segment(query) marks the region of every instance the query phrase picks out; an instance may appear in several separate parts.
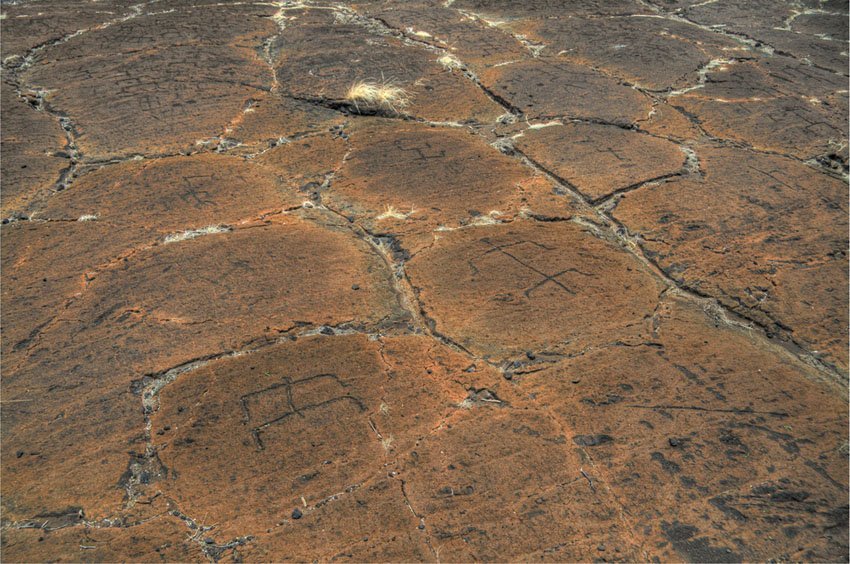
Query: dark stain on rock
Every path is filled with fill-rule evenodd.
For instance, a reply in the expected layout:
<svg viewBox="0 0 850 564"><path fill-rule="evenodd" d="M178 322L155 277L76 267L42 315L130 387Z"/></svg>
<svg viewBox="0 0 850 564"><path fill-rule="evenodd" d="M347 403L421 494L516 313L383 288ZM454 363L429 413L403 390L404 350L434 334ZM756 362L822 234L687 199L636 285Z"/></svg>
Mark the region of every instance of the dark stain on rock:
<svg viewBox="0 0 850 564"><path fill-rule="evenodd" d="M573 437L573 442L578 445L584 447L593 447L613 442L613 437L603 434L599 434L595 435L577 435Z"/></svg>
<svg viewBox="0 0 850 564"><path fill-rule="evenodd" d="M658 452L653 452L651 455L651 459L659 463L664 470L672 474L677 473L681 471L680 465L673 461L666 458L662 453Z"/></svg>
<svg viewBox="0 0 850 564"><path fill-rule="evenodd" d="M697 528L693 526L674 521L673 523L662 522L662 529L665 536L670 542L675 550L687 560L695 562L740 562L743 558L728 548L712 546L706 537L693 538L700 532Z"/></svg>

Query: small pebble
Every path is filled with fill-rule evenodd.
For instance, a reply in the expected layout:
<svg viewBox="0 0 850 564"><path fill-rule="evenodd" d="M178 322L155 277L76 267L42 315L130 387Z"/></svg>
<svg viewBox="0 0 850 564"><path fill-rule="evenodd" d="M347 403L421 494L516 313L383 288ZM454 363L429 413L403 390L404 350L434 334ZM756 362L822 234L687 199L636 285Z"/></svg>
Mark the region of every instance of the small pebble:
<svg viewBox="0 0 850 564"><path fill-rule="evenodd" d="M296 508L297 509L294 509L291 515L292 519L300 519L303 515L300 509Z"/></svg>

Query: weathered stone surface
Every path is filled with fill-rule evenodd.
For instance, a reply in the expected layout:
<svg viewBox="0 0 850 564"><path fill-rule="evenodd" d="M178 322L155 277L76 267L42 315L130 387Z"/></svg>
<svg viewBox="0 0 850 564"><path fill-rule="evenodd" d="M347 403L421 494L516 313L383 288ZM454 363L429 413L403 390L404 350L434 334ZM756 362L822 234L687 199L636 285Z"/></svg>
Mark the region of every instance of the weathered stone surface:
<svg viewBox="0 0 850 564"><path fill-rule="evenodd" d="M678 142L698 140L703 137L703 133L693 119L688 117L685 113L671 104L664 102L657 102L646 119L637 121L640 130Z"/></svg>
<svg viewBox="0 0 850 564"><path fill-rule="evenodd" d="M604 18L592 17L576 18L538 20L523 26L514 25L512 29L545 46L543 53L580 64L603 69L614 76L644 88L659 91L688 85L697 81L699 69L713 59L746 53L747 48L736 41L682 22L654 17L616 17Z"/></svg>
<svg viewBox="0 0 850 564"><path fill-rule="evenodd" d="M787 18L793 15L794 7L788 3L781 0L759 0L751 3L746 6L727 0L719 0L711 9L701 6L701 2L691 4L690 0L685 0L683 13L690 19L701 24L712 25L726 25L737 31L744 32L744 26L750 25L756 29L749 29L750 34L767 29L783 26Z"/></svg>
<svg viewBox="0 0 850 564"><path fill-rule="evenodd" d="M58 183L63 172L70 166L69 156L66 152L66 139L58 121L46 113L33 111L23 99L19 98L14 88L4 81L0 85L0 95L2 99L3 135L0 141L0 154L2 162L3 191L0 206L0 215L6 218L13 212L25 212L28 204L40 194L52 188Z"/></svg>
<svg viewBox="0 0 850 564"><path fill-rule="evenodd" d="M3 382L4 402L1 415L5 435L2 446L3 496L4 519L12 521L32 520L37 521L64 515L73 516L72 524L78 524L82 518L98 519L114 515L122 506L127 494L125 472L134 456L144 453L140 399L131 393L127 378L122 383L114 374L114 365L98 370L100 378L93 377L85 358L77 357L75 375L43 365L14 371L5 369Z"/></svg>
<svg viewBox="0 0 850 564"><path fill-rule="evenodd" d="M848 490L846 444L847 403L829 386L825 387L810 368L756 341L746 332L708 323L702 310L668 295L647 324L647 341L638 346L609 345L592 348L554 367L522 376L521 385L539 407L550 411L563 423L570 445L580 436L607 436L610 440L578 448L585 470L601 492L609 488L641 539L641 559L704 561L774 560L843 560L847 553L846 500Z"/></svg>
<svg viewBox="0 0 850 564"><path fill-rule="evenodd" d="M113 343L126 343L115 350L127 370L153 374L191 359L243 347L253 340L284 333L298 327L334 326L349 323L357 325L388 323L399 318L392 286L378 256L364 243L349 237L342 229L327 229L296 218L284 218L270 223L153 246L88 278L85 293L64 313L49 335L42 335L42 343L31 352L30 361L76 363L71 353L75 347L85 348L106 334ZM186 339L196 350L173 350L174 339ZM325 308L325 300L335 305L333 309Z"/></svg>
<svg viewBox="0 0 850 564"><path fill-rule="evenodd" d="M333 177L344 165L351 148L348 137L340 128L331 133L306 137L279 145L266 151L253 160L271 170L290 187L295 190L301 200L319 201L325 188Z"/></svg>
<svg viewBox="0 0 850 564"><path fill-rule="evenodd" d="M0 244L0 396L0 547L4 561L847 561L848 547L847 13L847 0L570 0L377 0L246 3L215 0L15 0L0 7L2 32Z"/></svg>
<svg viewBox="0 0 850 564"><path fill-rule="evenodd" d="M651 13L650 9L646 5L634 0L608 0L604 1L594 0L579 2L562 2L550 0L533 0L528 2L517 0L506 1L484 0L454 0L451 5L457 8L475 13L484 14L494 18L520 18L529 16L536 17L597 15L606 16Z"/></svg>
<svg viewBox="0 0 850 564"><path fill-rule="evenodd" d="M228 148L228 152L239 154L255 155L274 146L344 125L344 117L338 112L313 104L287 98L281 98L269 93L261 93L255 97L252 97L241 112L223 130L222 141L217 146Z"/></svg>
<svg viewBox="0 0 850 564"><path fill-rule="evenodd" d="M404 502L400 481L381 476L349 491L342 491L333 499L312 511L308 507L298 520L292 520L287 507L286 518L280 525L263 534L257 535L240 551L247 561L266 561L273 560L304 561L315 558L321 561L344 560L369 562L414 561L437 561L426 541L426 533L418 528L419 520Z"/></svg>
<svg viewBox="0 0 850 564"><path fill-rule="evenodd" d="M285 29L276 45L276 77L282 92L287 95L357 112L377 112L393 115L406 114L433 121L491 122L504 113L504 109L489 98L459 73L452 72L436 61L441 56L404 43L388 34L380 24L318 10L295 11L287 18L297 24ZM372 107L347 99L348 90L361 81L390 85L406 90L406 99Z"/></svg>
<svg viewBox="0 0 850 564"><path fill-rule="evenodd" d="M248 222L274 212L300 204L302 198L293 188L286 170L271 170L260 165L227 155L202 154L191 156L181 156L150 160L133 160L117 165L104 167L79 178L70 189L50 199L34 217L38 219L77 221L81 218L118 228L145 232L149 242L156 242L156 235L197 229L212 225L231 225Z"/></svg>
<svg viewBox="0 0 850 564"><path fill-rule="evenodd" d="M90 279L84 294L64 310L27 350L25 362L4 371L4 427L10 439L3 441L4 502L14 515L24 518L59 507L75 506L94 516L108 515L125 495L121 475L128 466L127 450L143 453L141 400L130 383L192 361L236 350L295 329L332 325L372 325L400 320L395 295L377 256L343 232L324 229L301 220L290 219L268 225L157 246L139 253ZM91 437L92 447L72 446L82 437ZM14 491L5 487L10 483L20 484ZM97 464L98 473L91 472L91 463ZM17 452L32 453L18 458Z"/></svg>
<svg viewBox="0 0 850 564"><path fill-rule="evenodd" d="M101 225L84 222L18 224L4 228L2 235L2 268L6 282L0 291L3 300L2 325L3 367L7 366L37 340L39 334L60 312L65 303L84 290L86 283L86 272L121 257L122 251L129 252L133 243L132 239Z"/></svg>
<svg viewBox="0 0 850 564"><path fill-rule="evenodd" d="M420 3L396 0L391 2L384 2L367 10L370 16L378 18L393 28L404 32L409 38L446 49L450 55L477 72L489 67L512 61L530 58L530 54L526 48L512 36L478 19L473 18L450 7L436 6L431 3Z"/></svg>
<svg viewBox="0 0 850 564"><path fill-rule="evenodd" d="M846 81L838 82L835 75L797 66L760 64L754 63L723 64L707 71L708 80L704 86L671 98L669 103L692 115L708 133L715 136L744 142L758 149L778 152L804 159L826 154L846 152L845 135L847 127L847 112Z"/></svg>
<svg viewBox="0 0 850 564"><path fill-rule="evenodd" d="M9 226L3 233L2 267L8 283L2 286L4 363L32 345L46 325L60 313L66 303L80 295L97 273L144 249L175 239L203 235L205 229L220 230L257 221L264 215L278 213L284 208L298 205L304 198L294 190L298 183L285 170L269 169L231 157L212 154L123 163L103 168L82 176L71 189L53 196L35 216L52 221Z"/></svg>
<svg viewBox="0 0 850 564"><path fill-rule="evenodd" d="M761 1L744 4L728 0L722 0L709 7L701 4L686 9L683 13L686 18L701 24L716 26L722 25L724 29L767 45L784 54L825 67L835 72L847 75L848 59L846 38L848 24L846 16L830 9L824 14L808 14L791 3L774 0Z"/></svg>
<svg viewBox="0 0 850 564"><path fill-rule="evenodd" d="M621 249L596 238L573 222L538 223L521 221L488 228L471 228L440 234L432 247L413 258L406 269L417 291L425 314L434 321L435 329L468 349L497 360L520 355L528 351L539 351L543 354L557 354L582 347L599 339L613 341L626 338L630 327L653 311L661 288L655 279L635 260Z"/></svg>
<svg viewBox="0 0 850 564"><path fill-rule="evenodd" d="M86 156L98 158L144 153L162 154L189 150L198 142L219 135L230 120L241 112L248 99L271 88L272 76L268 66L254 47L279 30L269 17L274 13L274 7L241 4L227 6L177 7L136 17L79 35L41 54L34 65L23 74L26 84L49 90L48 100L55 109L73 116L77 146Z"/></svg>
<svg viewBox="0 0 850 564"><path fill-rule="evenodd" d="M462 411L471 389L499 389L499 376L491 371L464 372L470 365L469 359L421 336L371 340L361 335L327 337L319 336L275 346L242 357L216 361L179 379L161 392L158 411L152 421L153 441L168 472L158 488L180 500L186 512L208 516L216 524L216 533L225 537L259 532L258 546L273 546L282 559L302 559L319 549L327 557L375 532L379 538L415 532L419 523L404 498L404 474L397 476L397 456L410 450L449 415ZM336 506L349 496L378 510L353 530L335 525L328 531L322 529L340 515ZM205 488L216 483L217 495L209 496ZM341 516L347 523L353 516Z"/></svg>
<svg viewBox="0 0 850 564"><path fill-rule="evenodd" d="M848 26L845 6L845 13L836 12L818 13L820 12L808 13L804 13L794 18L790 26L794 32L818 36L835 41L848 41Z"/></svg>
<svg viewBox="0 0 850 564"><path fill-rule="evenodd" d="M587 67L567 62L533 61L519 62L487 70L479 75L482 83L517 110L534 119L544 119L552 117L562 117L590 119L627 125L647 116L651 108L651 100L643 94L617 81Z"/></svg>
<svg viewBox="0 0 850 564"><path fill-rule="evenodd" d="M81 30L87 30L119 18L135 14L130 1L110 1L90 2L82 0L62 0L50 3L50 9L45 9L45 5L34 2L13 4L4 4L2 11L4 19L13 21L4 24L2 47L4 61L19 62L32 50L67 37Z"/></svg>
<svg viewBox="0 0 850 564"><path fill-rule="evenodd" d="M502 154L465 129L439 129L420 124L406 124L388 123L384 120L374 120L352 129L350 139L351 149L323 198L339 212L359 219L374 232L396 235L408 233L427 233L429 242L433 230L485 222L511 219L524 210L546 214L539 204L552 189L552 184L511 158ZM569 202L563 197L563 212L569 214Z"/></svg>
<svg viewBox="0 0 850 564"><path fill-rule="evenodd" d="M734 310L773 330L788 329L793 337L843 367L847 367L847 272L846 263L847 235L847 188L845 182L814 174L810 168L784 157L750 154L744 163L735 149L703 147L697 151L705 178L687 178L657 186L648 186L626 196L613 213L643 240L642 244L669 275L701 293L711 295Z"/></svg>
<svg viewBox="0 0 850 564"><path fill-rule="evenodd" d="M595 200L642 182L672 175L680 171L683 167L686 156L676 145L666 140L613 126L594 124L574 123L556 124L550 126L527 131L515 141L516 147L524 154L550 171L573 185L584 195Z"/></svg>
<svg viewBox="0 0 850 564"><path fill-rule="evenodd" d="M166 516L122 527L106 527L76 526L46 531L38 528L12 529L4 530L2 547L4 558L10 561L93 562L120 561L150 562L165 561L203 561L205 557L199 542L190 538L193 533L185 524L175 517Z"/></svg>
<svg viewBox="0 0 850 564"><path fill-rule="evenodd" d="M455 420L422 440L416 451L409 454L402 472L411 506L425 515L433 546L438 547L440 559L459 561L500 559L522 560L587 561L597 556L601 545L619 560L638 559L636 547L630 538L615 501L608 493L591 490L582 474L582 460L579 452L572 447L559 421L543 413L497 406Z"/></svg>

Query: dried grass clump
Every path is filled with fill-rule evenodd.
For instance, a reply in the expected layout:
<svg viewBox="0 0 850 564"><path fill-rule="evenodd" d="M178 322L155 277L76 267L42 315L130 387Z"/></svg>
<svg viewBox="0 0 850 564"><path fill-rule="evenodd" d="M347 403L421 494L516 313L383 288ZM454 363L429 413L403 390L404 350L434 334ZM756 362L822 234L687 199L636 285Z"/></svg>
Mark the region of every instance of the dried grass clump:
<svg viewBox="0 0 850 564"><path fill-rule="evenodd" d="M407 91L387 81L378 82L370 81L359 81L350 88L346 95L346 99L353 104L358 111L363 107L369 109L389 109L396 112L404 108L409 104L410 98Z"/></svg>

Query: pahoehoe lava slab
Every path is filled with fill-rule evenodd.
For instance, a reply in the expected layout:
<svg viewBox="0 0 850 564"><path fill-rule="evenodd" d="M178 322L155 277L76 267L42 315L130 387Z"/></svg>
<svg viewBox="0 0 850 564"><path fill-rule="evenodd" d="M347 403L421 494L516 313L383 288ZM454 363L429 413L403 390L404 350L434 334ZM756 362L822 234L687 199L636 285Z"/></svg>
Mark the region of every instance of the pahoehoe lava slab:
<svg viewBox="0 0 850 564"><path fill-rule="evenodd" d="M848 561L848 331L848 6L846 0L327 0L222 2L218 0L16 0L0 4L0 182L0 471L0 550L5 561L139 562L520 561L631 562Z"/></svg>

